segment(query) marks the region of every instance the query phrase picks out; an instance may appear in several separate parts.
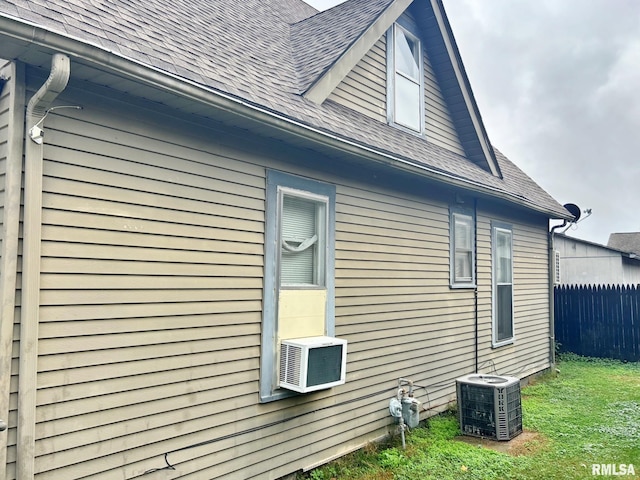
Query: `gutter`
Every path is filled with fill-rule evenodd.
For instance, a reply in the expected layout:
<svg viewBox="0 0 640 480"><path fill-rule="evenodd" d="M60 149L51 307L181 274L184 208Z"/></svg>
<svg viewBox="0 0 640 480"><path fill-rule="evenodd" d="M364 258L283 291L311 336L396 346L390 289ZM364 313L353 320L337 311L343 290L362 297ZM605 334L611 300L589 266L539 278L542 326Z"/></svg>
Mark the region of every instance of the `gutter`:
<svg viewBox="0 0 640 480"><path fill-rule="evenodd" d="M52 103L65 88L70 77L70 59L65 55L57 53L52 56L51 71L47 80L29 101L26 114L26 123L29 133L25 138L25 168L24 191L22 299L21 305L18 410L18 427L16 468L18 480L29 480L34 478L37 375L41 258L42 191L43 179L43 156L44 150L41 126ZM38 135L34 134L37 128Z"/></svg>
<svg viewBox="0 0 640 480"><path fill-rule="evenodd" d="M10 74L6 84L9 96L8 117L9 126L6 147L6 167L4 189L4 217L2 225L2 237L0 267L0 370L4 374L0 375L0 422L9 423L11 380L11 370L14 322L16 317L15 304L19 253L19 231L21 199L22 165L24 128L25 86L25 70L23 64L13 62L8 67ZM8 432L0 434L0 471L5 472L7 458ZM0 432L4 425L0 424Z"/></svg>
<svg viewBox="0 0 640 480"><path fill-rule="evenodd" d="M80 39L52 32L37 25L6 15L0 17L0 30L6 35L28 45L33 44L53 50L62 52L108 71L134 79L142 83L195 101L271 127L295 136L347 153L366 158L374 162L414 173L427 178L511 202L554 218L563 217L558 211L552 211L530 203L527 199L484 184L450 174L417 162L390 154L312 126L268 108L205 86L179 76L125 57L118 53L107 50L100 46Z"/></svg>

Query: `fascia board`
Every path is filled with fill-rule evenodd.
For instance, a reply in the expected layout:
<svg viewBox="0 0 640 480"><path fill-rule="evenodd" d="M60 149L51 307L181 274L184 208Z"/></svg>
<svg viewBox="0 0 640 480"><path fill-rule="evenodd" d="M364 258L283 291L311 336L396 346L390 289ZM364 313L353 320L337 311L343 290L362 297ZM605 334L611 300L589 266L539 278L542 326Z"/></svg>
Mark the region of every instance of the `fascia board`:
<svg viewBox="0 0 640 480"><path fill-rule="evenodd" d="M385 9L379 16L341 55L308 89L303 96L317 104L322 104L339 84L393 24L414 0L396 0Z"/></svg>

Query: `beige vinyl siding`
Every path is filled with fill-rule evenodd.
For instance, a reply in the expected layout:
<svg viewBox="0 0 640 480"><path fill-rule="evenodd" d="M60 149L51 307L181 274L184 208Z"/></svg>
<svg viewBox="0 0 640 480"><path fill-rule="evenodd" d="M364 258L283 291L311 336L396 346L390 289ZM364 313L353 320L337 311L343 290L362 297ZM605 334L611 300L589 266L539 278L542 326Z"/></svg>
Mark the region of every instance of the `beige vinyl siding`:
<svg viewBox="0 0 640 480"><path fill-rule="evenodd" d="M168 125L112 116L109 107L81 98L90 122L59 114L50 121L45 152L41 318L40 326L36 460L37 478L130 477L164 465L164 453L214 439L209 445L175 452L168 457L183 478L264 478L265 469L283 474L317 463L385 434L389 423L386 406L400 375L414 375L417 382L439 382L471 364L471 353L460 355L456 364L438 357L460 340L472 343L472 331L464 313L472 310L472 301L451 308L448 299L448 205L365 185L355 186L336 176L315 174L302 166L290 167L293 172L338 184L336 276L337 332L350 340L347 385L327 392L261 405L257 403L262 284L265 158L206 141L221 136L212 130L202 137L182 138ZM433 392L434 406L445 403L450 392ZM371 356L375 351L383 360L376 365ZM438 367L425 371L423 361ZM441 339L444 331L457 335ZM116 121L118 129L106 127Z"/></svg>
<svg viewBox="0 0 640 480"><path fill-rule="evenodd" d="M327 98L338 103L381 122L386 122L387 115L386 110L386 34L371 49L356 65L353 69Z"/></svg>
<svg viewBox="0 0 640 480"><path fill-rule="evenodd" d="M336 237L336 334L350 339L349 351L348 380L355 395L362 389L374 387L387 392L376 405L381 417L399 377L409 378L429 388L429 407L436 411L449 401L453 394L453 378L472 368L473 360L473 296L463 292L453 293L460 302L454 302L448 287L448 207L442 200L423 198L390 190L343 187L338 190L338 223ZM455 346L461 347L454 360L447 353ZM431 387L446 381L447 387Z"/></svg>
<svg viewBox="0 0 640 480"><path fill-rule="evenodd" d="M78 478L89 474L96 478L131 477L163 464L163 453L210 436L212 425L227 433L258 415L256 397L261 319L264 211L264 168L227 156L223 148L202 150L197 146L171 142L170 126L156 132L141 116L114 117L107 107L85 98L81 101L90 114L90 123L59 115L49 121L44 167L41 318L40 323L36 461L37 478ZM104 126L117 119L119 130ZM196 440L181 439L192 434Z"/></svg>
<svg viewBox="0 0 640 480"><path fill-rule="evenodd" d="M384 35L360 61L331 94L328 99L382 122L387 122L387 93L386 78L387 74L386 57L386 35ZM425 112L425 137L431 142L456 153L464 155L464 150L461 144L454 126L447 106L437 81L428 56L429 45L425 45L423 40L424 90ZM411 16L405 12L404 17L415 24Z"/></svg>
<svg viewBox="0 0 640 480"><path fill-rule="evenodd" d="M425 82L424 86L425 104L425 134L428 141L461 155L465 155L465 153L450 115L448 107L445 101L431 65L428 55L428 44L424 49L423 63L425 72Z"/></svg>
<svg viewBox="0 0 640 480"><path fill-rule="evenodd" d="M449 193L404 181L401 189L366 182L359 171L338 168L334 160L270 143L267 139L235 135L220 126L204 127L201 119L184 120L127 100L85 93L70 87L59 101L83 105L83 111L61 111L47 120L43 201L41 307L36 425L36 468L38 480L89 477L93 479L132 478L152 469L165 467L164 454L175 468L173 479L274 479L340 455L394 430L387 406L402 376L428 388L431 413L443 409L454 397L454 379L474 369L474 291L449 289ZM269 167L336 185L336 335L349 340L346 384L333 389L263 404L258 403L264 249L265 173ZM538 237L534 225L528 236ZM308 168L316 163L326 170Z"/></svg>
<svg viewBox="0 0 640 480"><path fill-rule="evenodd" d="M501 374L523 377L549 367L549 285L547 227L547 219L539 217L519 215L511 217L502 210L490 210L478 216L478 271L479 281L480 355L479 362L485 372L495 371ZM513 262L514 328L515 340L514 344L491 349L492 330L491 279L491 220L497 220L511 225L513 233Z"/></svg>

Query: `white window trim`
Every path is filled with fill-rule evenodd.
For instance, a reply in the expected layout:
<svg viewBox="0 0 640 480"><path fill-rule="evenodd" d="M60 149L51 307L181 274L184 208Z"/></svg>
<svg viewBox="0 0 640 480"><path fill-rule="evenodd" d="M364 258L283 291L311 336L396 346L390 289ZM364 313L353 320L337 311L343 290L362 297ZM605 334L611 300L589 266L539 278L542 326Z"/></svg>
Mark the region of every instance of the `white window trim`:
<svg viewBox="0 0 640 480"><path fill-rule="evenodd" d="M319 203L324 203L325 207L324 211L323 232L321 232L324 238L319 241L321 248L325 248L328 240L328 227L330 202L329 197L325 195L321 195L306 191L282 186L277 186L278 204L278 211L277 244L281 246L282 240L281 236L282 232L282 227L281 223L283 216L283 197L286 195L313 201ZM283 284L279 278L280 272L280 268L278 268L278 279L277 284L280 289L311 289L315 288L324 289L327 282L326 259L326 254L322 257L325 265L319 266L317 276L322 277L322 281L318 278L311 284ZM278 256L277 263L279 267L282 262L282 249L278 247Z"/></svg>
<svg viewBox="0 0 640 480"><path fill-rule="evenodd" d="M386 94L387 102L387 120L390 125L412 134L416 135L423 136L425 131L425 112L424 73L423 44L417 32L401 17L388 29L386 37L387 39L386 43L387 47L386 51L387 63L387 90ZM420 129L416 130L401 123L395 121L396 111L395 104L396 73L395 62L395 28L401 28L405 34L416 42L419 50L419 94L420 116Z"/></svg>
<svg viewBox="0 0 640 480"><path fill-rule="evenodd" d="M455 289L472 288L476 288L476 244L475 239L476 219L474 213L465 209L452 207L450 210L450 287ZM468 281L457 280L455 274L456 246L455 223L456 217L469 219L471 239L471 279Z"/></svg>
<svg viewBox="0 0 640 480"><path fill-rule="evenodd" d="M265 243L262 322L259 389L259 399L261 403L269 402L298 395L290 390L278 388L277 379L279 368L277 364L277 333L278 299L280 288L279 268L280 236L280 225L281 209L280 192L288 189L315 198L324 198L328 200L326 231L325 284L322 288L327 290L327 298L325 316L325 334L331 337L335 336L335 203L336 186L268 169L265 214ZM298 288L309 288L307 285Z"/></svg>
<svg viewBox="0 0 640 480"><path fill-rule="evenodd" d="M495 348L515 343L516 339L515 322L514 309L515 311L514 272L513 232L512 226L503 222L491 221L491 256L492 274L492 346ZM498 292L497 271L497 240L496 236L498 231L508 232L510 236L511 268L511 321L512 337L501 340L497 340L498 326L498 315L497 304L498 300L497 296ZM500 285L507 285L505 282Z"/></svg>

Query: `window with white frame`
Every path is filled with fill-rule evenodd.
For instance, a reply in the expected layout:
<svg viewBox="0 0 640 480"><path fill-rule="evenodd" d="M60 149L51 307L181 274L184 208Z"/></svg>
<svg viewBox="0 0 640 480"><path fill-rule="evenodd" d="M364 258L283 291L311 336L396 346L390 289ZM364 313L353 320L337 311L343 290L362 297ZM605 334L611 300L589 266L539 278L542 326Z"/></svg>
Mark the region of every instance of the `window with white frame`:
<svg viewBox="0 0 640 480"><path fill-rule="evenodd" d="M280 249L280 281L281 287L310 285L325 286L325 262L326 232L328 198L307 192L280 187L279 191L281 210Z"/></svg>
<svg viewBox="0 0 640 480"><path fill-rule="evenodd" d="M421 43L417 33L408 21L402 21L402 16L398 22L393 24L387 35L387 113L389 123L406 128L417 133L422 133L424 129L424 75Z"/></svg>
<svg viewBox="0 0 640 480"><path fill-rule="evenodd" d="M475 287L475 219L472 213L456 209L452 209L450 215L450 284L452 288L456 288Z"/></svg>
<svg viewBox="0 0 640 480"><path fill-rule="evenodd" d="M511 226L496 222L492 222L492 267L493 283L492 294L493 316L493 345L498 346L513 342L514 338L513 295L513 235Z"/></svg>
<svg viewBox="0 0 640 480"><path fill-rule="evenodd" d="M260 369L260 402L268 402L291 396L293 392L278 387L280 342L287 339L326 335L335 336L334 308L335 220L335 187L325 183L272 170L267 172L265 240L262 334Z"/></svg>

